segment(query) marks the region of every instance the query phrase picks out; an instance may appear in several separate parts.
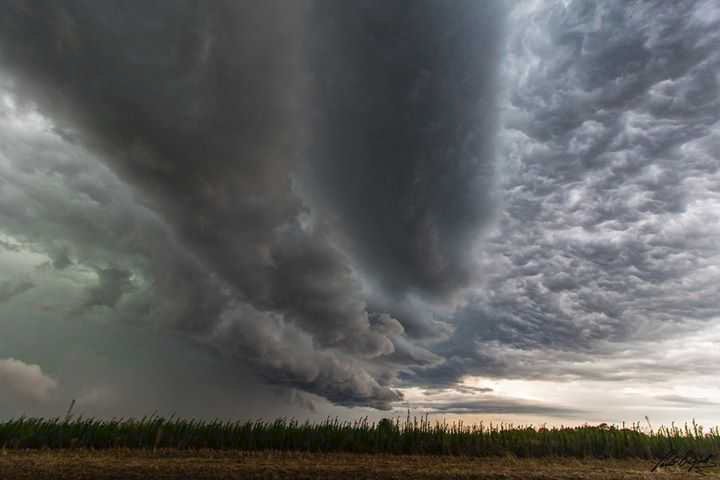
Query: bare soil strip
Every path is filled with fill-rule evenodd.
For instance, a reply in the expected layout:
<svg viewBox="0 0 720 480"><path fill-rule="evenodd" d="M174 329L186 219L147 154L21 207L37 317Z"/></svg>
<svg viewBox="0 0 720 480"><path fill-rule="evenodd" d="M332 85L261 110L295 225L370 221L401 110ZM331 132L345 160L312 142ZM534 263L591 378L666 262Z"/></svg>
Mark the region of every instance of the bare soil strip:
<svg viewBox="0 0 720 480"><path fill-rule="evenodd" d="M653 463L645 460L589 460L555 459L477 458L333 454L309 454L270 452L256 453L203 451L195 452L173 451L135 451L127 450L93 451L80 450L64 451L9 451L0 451L0 480L28 479L39 480L128 479L410 479L599 479L655 479L720 478L720 471L707 471L704 476L679 470L650 473Z"/></svg>

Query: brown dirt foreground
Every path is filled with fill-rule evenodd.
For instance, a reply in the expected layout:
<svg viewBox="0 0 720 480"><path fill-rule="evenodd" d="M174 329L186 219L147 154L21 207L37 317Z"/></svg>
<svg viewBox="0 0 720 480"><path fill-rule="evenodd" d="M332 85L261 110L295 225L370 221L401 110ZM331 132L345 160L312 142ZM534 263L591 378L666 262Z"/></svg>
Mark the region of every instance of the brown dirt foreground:
<svg viewBox="0 0 720 480"><path fill-rule="evenodd" d="M94 479L356 479L595 479L668 479L701 478L720 479L720 470L706 471L704 475L676 470L651 473L652 462L640 460L594 460L487 458L330 454L218 452L206 451L195 452L167 451L152 452L123 450L101 451L9 451L0 451L0 480L28 479L39 480L48 479L71 480Z"/></svg>

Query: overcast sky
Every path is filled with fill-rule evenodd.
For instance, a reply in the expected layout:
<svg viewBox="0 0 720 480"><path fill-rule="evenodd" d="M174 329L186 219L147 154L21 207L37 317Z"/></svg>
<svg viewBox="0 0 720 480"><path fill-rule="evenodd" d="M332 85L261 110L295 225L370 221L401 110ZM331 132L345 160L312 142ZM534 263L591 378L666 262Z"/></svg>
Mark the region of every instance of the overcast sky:
<svg viewBox="0 0 720 480"><path fill-rule="evenodd" d="M0 415L62 415L73 398L80 413L105 416L167 414L208 417L380 417L410 410L440 417L559 423L690 420L720 424L720 127L720 5L714 0L641 1L307 0L110 2L105 0L7 1L0 4Z"/></svg>

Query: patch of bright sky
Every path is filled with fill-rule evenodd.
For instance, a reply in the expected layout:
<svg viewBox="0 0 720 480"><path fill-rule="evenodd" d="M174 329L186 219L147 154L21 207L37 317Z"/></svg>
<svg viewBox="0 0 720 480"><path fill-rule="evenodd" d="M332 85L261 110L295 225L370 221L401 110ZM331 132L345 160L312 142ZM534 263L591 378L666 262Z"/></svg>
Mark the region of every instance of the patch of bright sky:
<svg viewBox="0 0 720 480"><path fill-rule="evenodd" d="M709 327L643 347L644 351L628 352L603 361L602 370L612 369L619 375L628 375L628 379L615 381L581 380L563 381L506 379L483 377L466 377L459 388L428 390L416 387L403 389L405 408L418 415L429 413L436 419L462 420L466 423L491 421L518 424L576 425L605 422L618 425L639 422L645 429L648 416L654 427L694 420L705 426L720 424L720 385L710 366L720 364L720 324L716 321ZM475 402L514 401L548 407L572 407L588 412L575 416L523 414L448 414L441 411L433 412L432 404ZM642 364L638 358L648 365L670 365L685 363L685 372L695 366L698 372L692 375L669 372L662 381L642 378Z"/></svg>

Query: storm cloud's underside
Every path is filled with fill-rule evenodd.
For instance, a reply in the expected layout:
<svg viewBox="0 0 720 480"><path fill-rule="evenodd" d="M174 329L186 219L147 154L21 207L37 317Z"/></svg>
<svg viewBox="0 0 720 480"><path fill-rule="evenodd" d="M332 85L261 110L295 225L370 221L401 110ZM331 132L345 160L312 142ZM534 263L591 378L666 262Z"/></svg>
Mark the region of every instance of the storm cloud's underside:
<svg viewBox="0 0 720 480"><path fill-rule="evenodd" d="M720 139L720 8L711 1L645 2L605 1L460 1L340 2L328 0L226 2L164 1L130 4L107 1L28 2L9 0L0 7L0 263L0 315L0 329L21 331L21 317L53 318L74 330L91 321L94 336L121 326L179 339L160 343L171 359L184 347L208 364L206 375L225 382L234 374L255 385L281 389L288 403L305 408L300 390L343 406L401 406L404 391L427 389L429 397L413 405L442 413L507 413L573 416L583 408L509 399L487 387L467 390L467 378L655 385L676 378L712 376L720 360L714 349L687 349L694 342L716 346L719 285ZM38 402L64 389L63 380L33 356L0 341L0 366ZM670 404L713 405L714 400L675 392L657 390L652 398ZM133 383L78 388L97 403Z"/></svg>

